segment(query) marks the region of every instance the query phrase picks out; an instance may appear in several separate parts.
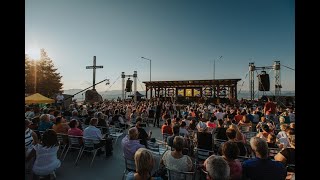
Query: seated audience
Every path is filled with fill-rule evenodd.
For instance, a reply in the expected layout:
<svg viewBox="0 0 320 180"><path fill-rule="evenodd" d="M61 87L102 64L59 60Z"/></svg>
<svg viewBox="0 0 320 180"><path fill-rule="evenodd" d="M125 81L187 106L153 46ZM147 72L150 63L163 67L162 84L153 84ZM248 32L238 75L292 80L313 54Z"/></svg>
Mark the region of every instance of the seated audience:
<svg viewBox="0 0 320 180"><path fill-rule="evenodd" d="M122 140L122 145L124 156L125 158L134 160L134 155L139 148L145 148L145 146L139 143L141 142L138 139L139 134L138 133L138 129L135 127L133 127L128 130L128 135L125 136Z"/></svg>
<svg viewBox="0 0 320 180"><path fill-rule="evenodd" d="M204 163L204 167L206 170L208 174L207 175L207 180L229 180L230 178L230 168L227 161L221 156L213 155L212 155L206 159Z"/></svg>
<svg viewBox="0 0 320 180"><path fill-rule="evenodd" d="M241 141L244 143L246 143L246 138L244 134L240 132L240 131L237 125L236 124L232 124L228 127L235 130L236 132L236 140Z"/></svg>
<svg viewBox="0 0 320 180"><path fill-rule="evenodd" d="M145 148L139 148L136 152L134 156L135 164L136 168L136 172L129 172L127 175L127 176L126 180L162 180L162 178L160 177L152 177L151 174L155 164L155 160L153 156L152 152Z"/></svg>
<svg viewBox="0 0 320 180"><path fill-rule="evenodd" d="M212 135L208 130L206 124L204 122L200 121L197 125L197 130L198 130L196 134L195 135L195 139L194 139L197 145L197 148L212 151L214 146L213 147L214 141L214 139Z"/></svg>
<svg viewBox="0 0 320 180"><path fill-rule="evenodd" d="M54 123L50 121L50 117L49 114L42 114L40 117L40 122L38 128L39 131L46 131L47 129L51 129L54 124L52 124Z"/></svg>
<svg viewBox="0 0 320 180"><path fill-rule="evenodd" d="M267 142L263 139L258 137L252 137L250 141L250 143L251 147L254 152L256 157L248 160L244 161L242 165L243 171L243 178L246 179L285 179L287 174L287 172L285 166L281 163L270 159L268 153L268 146Z"/></svg>
<svg viewBox="0 0 320 180"><path fill-rule="evenodd" d="M142 120L142 118L141 117L137 117L136 120L135 128L136 127L138 129L139 133L138 139L140 139L140 144L145 145L143 146L147 147L147 140L150 140L152 135L152 131L150 130L148 134L141 126Z"/></svg>
<svg viewBox="0 0 320 180"><path fill-rule="evenodd" d="M184 172L191 171L192 169L192 161L190 157L186 155L183 155L182 151L184 146L184 138L180 136L176 136L174 139L173 144L173 151L171 150L166 151L162 157L160 164L161 164L170 169L176 171L180 171Z"/></svg>
<svg viewBox="0 0 320 180"><path fill-rule="evenodd" d="M276 142L276 136L273 134L269 134L267 138L268 148L279 148Z"/></svg>
<svg viewBox="0 0 320 180"><path fill-rule="evenodd" d="M173 133L171 125L171 119L169 118L165 121L167 122L163 124L161 130L162 134L167 134L172 135Z"/></svg>
<svg viewBox="0 0 320 180"><path fill-rule="evenodd" d="M101 147L104 146L105 148L105 153L106 157L111 156L112 154L112 139L108 137L108 138L102 136L101 130L96 127L98 123L98 119L96 118L92 118L89 125L83 132L83 138L86 138L95 140L94 143L95 148ZM102 152L100 151L97 152L99 153L98 155Z"/></svg>
<svg viewBox="0 0 320 180"><path fill-rule="evenodd" d="M167 140L167 142L168 146L173 147L173 141L176 136L179 136L180 126L178 125L174 125L173 128L173 135L168 137Z"/></svg>
<svg viewBox="0 0 320 180"><path fill-rule="evenodd" d="M69 124L70 129L68 131L68 135L77 136L83 136L83 132L82 130L78 128L79 124L79 121L74 119L72 119Z"/></svg>
<svg viewBox="0 0 320 180"><path fill-rule="evenodd" d="M285 165L290 164L295 164L295 135L290 135L289 138L289 146L283 149L276 155L275 155L274 159L281 162Z"/></svg>
<svg viewBox="0 0 320 180"><path fill-rule="evenodd" d="M56 133L67 134L68 134L68 130L70 129L69 125L68 125L63 117L60 116L56 118L56 124L54 124L52 128Z"/></svg>
<svg viewBox="0 0 320 180"><path fill-rule="evenodd" d="M228 139L228 141L236 143L239 150L239 155L242 156L246 156L248 155L246 147L244 143L243 142L236 139L236 131L234 129L230 128L228 128L226 132ZM218 151L221 152L221 151L222 150Z"/></svg>
<svg viewBox="0 0 320 180"><path fill-rule="evenodd" d="M52 129L48 129L43 133L42 138L40 143L35 145L26 160L28 161L34 157L35 157L35 161L32 170L35 175L40 176L50 175L52 173L58 168L60 167L61 163L59 159L57 157L57 153L59 149L59 146L56 132Z"/></svg>
<svg viewBox="0 0 320 180"><path fill-rule="evenodd" d="M226 133L227 128L225 126L224 128L223 120L221 119L219 120L218 121L218 127L216 128L215 135L215 139L228 140Z"/></svg>
<svg viewBox="0 0 320 180"><path fill-rule="evenodd" d="M186 127L186 123L185 122L181 122L180 128L179 131L179 135L185 137L189 137L189 133Z"/></svg>
<svg viewBox="0 0 320 180"><path fill-rule="evenodd" d="M235 142L231 141L226 141L228 142L223 143L222 148L222 154L224 158L228 163L230 168L230 180L241 180L242 176L242 166L241 162L237 159L239 155L240 152L238 146Z"/></svg>

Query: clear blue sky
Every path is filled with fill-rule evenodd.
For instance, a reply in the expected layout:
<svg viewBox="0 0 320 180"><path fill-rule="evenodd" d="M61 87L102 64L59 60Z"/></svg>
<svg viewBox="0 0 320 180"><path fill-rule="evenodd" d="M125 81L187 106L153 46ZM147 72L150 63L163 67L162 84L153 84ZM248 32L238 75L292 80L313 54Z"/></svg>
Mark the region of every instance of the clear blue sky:
<svg viewBox="0 0 320 180"><path fill-rule="evenodd" d="M152 80L196 80L213 78L213 61L219 57L224 56L216 62L215 75L216 79L238 78L246 81L242 87L242 80L238 84L238 89L248 90L248 76L244 79L248 69L249 62L254 62L257 67L270 66L277 60L284 65L295 69L295 6L293 0L188 0L65 0L26 0L25 29L25 43L26 53L32 56L36 52L40 52L39 48L44 48L62 76L63 89L84 89L92 84L92 71L85 68L93 63L93 56L97 56L97 65L103 65L104 69L96 69L96 83L109 77L110 85L100 84L95 87L99 91L121 89L121 71L130 74L138 70L138 91L145 87L142 81L149 81L150 70L149 61L139 58L143 56L152 60ZM282 90L295 90L295 72L282 66L281 77ZM274 72L270 71L270 78L271 90L274 90ZM258 85L258 79L255 77L255 84Z"/></svg>

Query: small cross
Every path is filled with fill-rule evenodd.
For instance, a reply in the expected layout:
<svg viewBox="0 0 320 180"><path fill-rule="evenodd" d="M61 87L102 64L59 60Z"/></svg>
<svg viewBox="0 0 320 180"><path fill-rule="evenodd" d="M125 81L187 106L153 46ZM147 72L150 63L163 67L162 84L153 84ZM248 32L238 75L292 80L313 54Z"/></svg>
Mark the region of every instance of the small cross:
<svg viewBox="0 0 320 180"><path fill-rule="evenodd" d="M86 66L86 69L93 69L93 90L95 90L95 77L96 69L99 68L103 68L103 66L96 66L96 56L94 56L93 59L93 66Z"/></svg>

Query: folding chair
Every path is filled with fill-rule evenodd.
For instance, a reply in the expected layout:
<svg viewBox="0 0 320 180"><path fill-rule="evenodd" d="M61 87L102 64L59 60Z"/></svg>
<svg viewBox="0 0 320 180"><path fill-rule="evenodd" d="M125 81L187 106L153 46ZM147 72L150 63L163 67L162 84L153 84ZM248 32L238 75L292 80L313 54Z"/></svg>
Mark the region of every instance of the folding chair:
<svg viewBox="0 0 320 180"><path fill-rule="evenodd" d="M251 138L256 136L257 134L257 132L244 132L243 134L245 135L246 139L246 143L249 144L250 144L250 140Z"/></svg>
<svg viewBox="0 0 320 180"><path fill-rule="evenodd" d="M218 151L221 145L227 141L223 139L214 139L214 149L218 154Z"/></svg>
<svg viewBox="0 0 320 180"><path fill-rule="evenodd" d="M162 138L165 145L167 145L167 138L172 135L166 133L162 133Z"/></svg>
<svg viewBox="0 0 320 180"><path fill-rule="evenodd" d="M195 148L195 159L194 166L196 170L203 165L203 163L207 158L213 154L214 154L214 151L207 150L203 149Z"/></svg>
<svg viewBox="0 0 320 180"><path fill-rule="evenodd" d="M117 128L114 126L109 126L109 134L114 141L114 144L116 144L119 137L120 137L124 134L122 129L118 128Z"/></svg>
<svg viewBox="0 0 320 180"><path fill-rule="evenodd" d="M130 159L126 158L123 154L123 157L125 161L125 169L123 173L122 180L123 180L125 176L126 176L128 172L135 172L135 161L132 159Z"/></svg>
<svg viewBox="0 0 320 180"><path fill-rule="evenodd" d="M69 144L67 149L62 160L63 161L64 161L66 156L69 151L69 149L74 149L79 150L79 152L75 162L75 166L76 165L78 160L80 156L81 151L83 147L82 140L82 136L76 136L68 135L68 138Z"/></svg>
<svg viewBox="0 0 320 180"><path fill-rule="evenodd" d="M67 134L57 133L57 137L59 144L59 145L62 149L60 156L60 160L62 158L63 154L64 153L66 148L68 145L68 136Z"/></svg>
<svg viewBox="0 0 320 180"><path fill-rule="evenodd" d="M168 176L168 180L195 180L195 173L194 171L190 172L186 172L171 170L173 169L166 168L167 170Z"/></svg>
<svg viewBox="0 0 320 180"><path fill-rule="evenodd" d="M152 153L160 155L159 143L158 145L156 142L151 142L149 139L147 142L147 149L149 149Z"/></svg>
<svg viewBox="0 0 320 180"><path fill-rule="evenodd" d="M95 146L94 142L98 140L95 139L85 138L83 136L83 147L80 152L80 154L78 160L80 160L84 151L87 152L93 153L93 157L91 161L90 166L91 167L98 150L102 148L104 146L99 147L95 147ZM77 161L76 164L77 166Z"/></svg>
<svg viewBox="0 0 320 180"><path fill-rule="evenodd" d="M147 145L147 149L149 149L152 153L156 155L161 156L163 155L166 150L167 152L167 148L166 145L163 149L163 147L160 147L160 146L162 143L158 141L159 142L151 142L149 139L147 142L148 147Z"/></svg>
<svg viewBox="0 0 320 180"><path fill-rule="evenodd" d="M270 153L268 153L270 158L273 159L275 158L273 157L281 151L281 149L279 148L268 148L268 152Z"/></svg>
<svg viewBox="0 0 320 180"><path fill-rule="evenodd" d="M251 132L251 126L241 125L243 126L239 126L239 130L243 133Z"/></svg>

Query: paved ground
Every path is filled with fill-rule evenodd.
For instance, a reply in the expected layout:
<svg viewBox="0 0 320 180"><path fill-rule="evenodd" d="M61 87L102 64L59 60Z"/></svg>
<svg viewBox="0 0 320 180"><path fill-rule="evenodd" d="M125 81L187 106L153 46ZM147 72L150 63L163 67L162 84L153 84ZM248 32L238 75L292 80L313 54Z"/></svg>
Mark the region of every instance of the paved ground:
<svg viewBox="0 0 320 180"><path fill-rule="evenodd" d="M122 156L121 140L125 135L121 136L113 147L114 148L112 157L106 158L104 156L104 154L96 157L93 163L92 167L90 167L90 163L93 156L84 157L79 161L77 166L74 166L74 164L78 151L68 153L65 160L63 161L61 166L56 172L57 180L74 180L72 179L81 180L104 180L108 179L113 180L121 180L125 166L124 160ZM157 139L162 140L162 136L161 133L160 128L157 128L150 124L150 127L146 127L145 129L148 133L149 129L153 132L152 137Z"/></svg>

